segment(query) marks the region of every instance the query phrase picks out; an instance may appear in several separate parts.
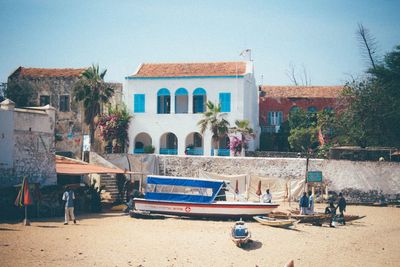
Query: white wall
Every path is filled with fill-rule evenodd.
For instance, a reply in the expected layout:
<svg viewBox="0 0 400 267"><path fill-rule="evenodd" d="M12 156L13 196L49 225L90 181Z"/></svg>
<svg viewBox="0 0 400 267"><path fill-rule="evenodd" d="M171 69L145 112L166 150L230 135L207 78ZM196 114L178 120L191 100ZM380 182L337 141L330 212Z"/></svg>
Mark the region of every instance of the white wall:
<svg viewBox="0 0 400 267"><path fill-rule="evenodd" d="M14 135L13 137L14 129L14 110L6 110L0 109L0 165L0 169L5 168L13 168Z"/></svg>
<svg viewBox="0 0 400 267"><path fill-rule="evenodd" d="M193 132L199 132L199 128L196 123L202 118L202 114L193 114L193 93L196 88L202 88L206 90L207 94L207 99L215 103L219 103L219 93L224 92L231 92L231 112L229 112L227 118L231 125L234 126L234 121L246 119L250 121L254 130L258 127L258 113L252 114L258 111L258 97L253 75L248 73L245 77L219 78L196 78L140 79L129 79L125 81L124 88L124 101L129 111L134 115L129 132L130 145L129 152L133 153L135 137L140 133L144 132L149 134L156 149L155 153L159 153L160 143L160 138L164 133L171 132L177 136L178 140L178 155L184 155L186 137ZM170 91L171 101L171 114L157 114L157 91L162 88L166 88ZM175 91L182 87L187 90L189 95L188 114L175 114ZM133 113L134 94L145 94L145 113ZM210 155L211 149L211 134L206 132L203 139L204 155ZM253 145L249 148L254 150L255 146Z"/></svg>

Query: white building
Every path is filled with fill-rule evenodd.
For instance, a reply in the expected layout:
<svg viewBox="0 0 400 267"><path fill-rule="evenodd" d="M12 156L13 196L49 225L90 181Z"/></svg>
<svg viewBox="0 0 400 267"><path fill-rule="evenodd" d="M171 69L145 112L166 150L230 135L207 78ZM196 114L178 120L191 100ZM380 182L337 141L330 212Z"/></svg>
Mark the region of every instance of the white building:
<svg viewBox="0 0 400 267"><path fill-rule="evenodd" d="M130 141L129 148L129 153L143 153L144 147L151 145L155 147L155 153L184 155L186 148L190 147L186 154L197 155L211 155L212 151L211 133L207 131L202 137L197 124L206 108L205 102L209 100L216 104L221 103L222 111L227 113L227 119L233 127L234 121L247 119L257 135L259 131L258 120L258 93L253 72L252 62L214 62L212 63L179 63L141 64L136 72L132 75L127 77L123 89L124 101L128 109L134 116L130 124L129 137ZM227 145L227 137L220 139L220 148L219 155L229 155L229 149ZM249 144L249 150L254 150L258 145L256 139Z"/></svg>

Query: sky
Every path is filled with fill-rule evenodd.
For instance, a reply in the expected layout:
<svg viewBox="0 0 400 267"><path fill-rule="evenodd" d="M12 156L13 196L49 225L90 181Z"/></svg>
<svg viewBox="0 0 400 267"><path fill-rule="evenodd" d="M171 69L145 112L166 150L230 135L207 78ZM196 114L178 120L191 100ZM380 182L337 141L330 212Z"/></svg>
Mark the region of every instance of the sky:
<svg viewBox="0 0 400 267"><path fill-rule="evenodd" d="M72 0L0 0L0 82L6 82L9 75L19 66L45 68L79 68L97 64L103 69L107 69L106 81L123 82L125 77L134 73L140 63L191 62L212 62L245 60L238 54L245 49L251 49L257 83L269 85L288 85L292 83L287 74L292 65L299 74L305 68L312 85L338 85L362 74L369 65L362 56L356 33L358 23L362 23L378 41L379 55L384 55L400 43L400 1L340 0L301 1L233 0L205 0L201 1L179 0L152 1L120 0L109 1L95 0L76 1Z"/></svg>

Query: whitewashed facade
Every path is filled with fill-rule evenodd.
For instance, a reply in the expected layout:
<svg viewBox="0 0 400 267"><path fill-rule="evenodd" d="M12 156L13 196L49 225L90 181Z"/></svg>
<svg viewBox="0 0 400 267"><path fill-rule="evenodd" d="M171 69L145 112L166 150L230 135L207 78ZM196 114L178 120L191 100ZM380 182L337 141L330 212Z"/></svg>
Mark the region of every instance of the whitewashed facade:
<svg viewBox="0 0 400 267"><path fill-rule="evenodd" d="M258 147L258 92L253 72L252 62L218 62L214 63L141 64L134 75L126 77L123 90L124 101L133 118L130 125L129 134L129 153L143 153L144 147L151 145L155 147L155 153L166 154L212 155L211 133L206 131L203 137L197 124L202 117L202 113L205 109L204 103L209 100L216 104L222 101L223 111L227 113L227 119L233 127L234 121L246 119L250 121L250 125L255 131L257 136L249 145L249 150L253 150ZM220 155L228 155L226 140L221 140L220 145L221 151Z"/></svg>

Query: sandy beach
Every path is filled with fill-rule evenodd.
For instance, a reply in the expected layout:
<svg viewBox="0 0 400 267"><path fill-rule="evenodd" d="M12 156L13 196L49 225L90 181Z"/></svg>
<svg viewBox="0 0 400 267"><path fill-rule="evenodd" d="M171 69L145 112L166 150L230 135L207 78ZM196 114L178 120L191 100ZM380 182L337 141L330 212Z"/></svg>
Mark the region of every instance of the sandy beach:
<svg viewBox="0 0 400 267"><path fill-rule="evenodd" d="M135 219L119 212L79 215L77 225L63 225L63 218L55 218L34 220L29 228L19 223L0 223L0 266L210 266L283 266L292 258L296 266L399 266L400 262L400 209L392 207L378 207L348 206L348 214L366 215L366 218L333 229L325 225L321 227L303 224L299 224L295 230L289 230L269 227L253 222L247 222L254 240L252 244L243 249L236 247L230 239L230 227L234 225L232 221L211 221L168 218L164 219ZM286 210L281 205L280 210Z"/></svg>

